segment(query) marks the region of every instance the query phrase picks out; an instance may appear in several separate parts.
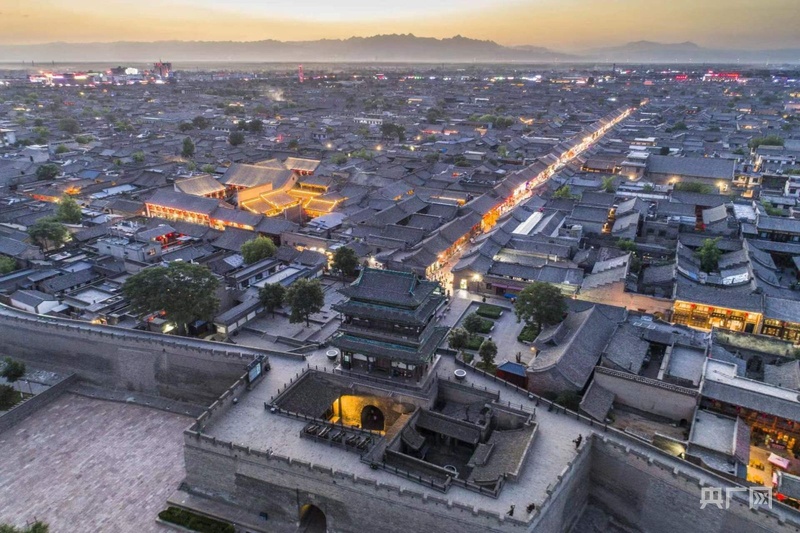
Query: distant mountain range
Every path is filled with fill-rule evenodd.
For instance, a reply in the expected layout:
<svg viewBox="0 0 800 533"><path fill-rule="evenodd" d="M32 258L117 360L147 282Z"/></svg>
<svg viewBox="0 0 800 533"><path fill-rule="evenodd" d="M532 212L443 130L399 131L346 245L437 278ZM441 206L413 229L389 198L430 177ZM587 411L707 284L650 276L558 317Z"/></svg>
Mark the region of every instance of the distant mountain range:
<svg viewBox="0 0 800 533"><path fill-rule="evenodd" d="M177 41L90 43L53 43L29 45L0 45L0 62L75 62L148 62L161 58L167 61L241 62L427 62L431 63L548 62L575 62L596 61L626 63L669 62L745 62L752 63L775 62L800 62L800 49L768 50L763 51L707 49L690 42L670 44L641 41L614 47L592 49L576 54L568 54L537 46L504 47L492 41L477 40L459 36L443 39L420 37L409 35L379 35L365 38L357 37L341 40L332 39L288 42L269 40L244 42L228 41Z"/></svg>
<svg viewBox="0 0 800 533"><path fill-rule="evenodd" d="M629 63L634 62L665 63L740 62L747 63L800 63L800 49L756 50L733 50L704 48L692 42L672 43L660 43L648 41L636 41L621 46L593 49L585 52L586 57L599 61Z"/></svg>

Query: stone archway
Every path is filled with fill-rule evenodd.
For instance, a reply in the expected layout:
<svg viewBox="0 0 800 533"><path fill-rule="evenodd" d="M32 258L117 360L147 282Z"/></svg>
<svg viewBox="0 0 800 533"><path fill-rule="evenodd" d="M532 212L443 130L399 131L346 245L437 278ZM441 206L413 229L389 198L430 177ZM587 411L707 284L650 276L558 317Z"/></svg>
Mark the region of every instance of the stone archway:
<svg viewBox="0 0 800 533"><path fill-rule="evenodd" d="M298 529L298 533L327 533L327 521L326 516L320 508L311 504L306 504L300 508L300 521Z"/></svg>
<svg viewBox="0 0 800 533"><path fill-rule="evenodd" d="M361 428L363 429L377 431L384 431L385 423L385 417L382 411L377 407L373 405L366 405L361 412Z"/></svg>

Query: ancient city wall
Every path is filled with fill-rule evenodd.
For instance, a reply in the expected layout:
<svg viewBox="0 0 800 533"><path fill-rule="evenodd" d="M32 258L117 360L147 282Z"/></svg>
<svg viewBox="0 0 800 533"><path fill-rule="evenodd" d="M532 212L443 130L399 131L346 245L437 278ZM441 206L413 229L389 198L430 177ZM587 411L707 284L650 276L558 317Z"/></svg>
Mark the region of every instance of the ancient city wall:
<svg viewBox="0 0 800 533"><path fill-rule="evenodd" d="M23 420L35 412L53 401L69 388L76 380L75 374L68 376L59 382L25 401L17 405L0 416L0 434ZM15 387L25 389L19 381Z"/></svg>
<svg viewBox="0 0 800 533"><path fill-rule="evenodd" d="M329 532L382 531L387 533L430 530L434 528L441 533L474 533L512 531L528 531L529 524L515 518L461 504L444 495L434 496L381 483L346 472L291 459L277 453L265 453L187 431L185 437L186 485L188 489L219 500L234 501L251 514L249 524L263 523L263 531L279 533L296 531L300 508L306 504L316 505L325 513ZM265 521L258 516L265 512L269 518Z"/></svg>
<svg viewBox="0 0 800 533"><path fill-rule="evenodd" d="M175 337L160 334L35 315L0 306L0 335L5 354L22 360L36 367L67 373L75 373L80 380L97 386L134 391L205 405L210 404L244 373L247 365L257 356L268 352L227 344Z"/></svg>
<svg viewBox="0 0 800 533"><path fill-rule="evenodd" d="M624 443L596 435L593 439L591 456L590 487L590 501L607 510L618 520L636 529L650 533L696 532L709 533L771 533L800 531L800 519L795 512L776 503L772 510L764 508L750 510L747 494L735 494L729 510L724 510L712 505L700 509L701 487L729 487L734 485L724 478L694 467L669 456L650 453Z"/></svg>

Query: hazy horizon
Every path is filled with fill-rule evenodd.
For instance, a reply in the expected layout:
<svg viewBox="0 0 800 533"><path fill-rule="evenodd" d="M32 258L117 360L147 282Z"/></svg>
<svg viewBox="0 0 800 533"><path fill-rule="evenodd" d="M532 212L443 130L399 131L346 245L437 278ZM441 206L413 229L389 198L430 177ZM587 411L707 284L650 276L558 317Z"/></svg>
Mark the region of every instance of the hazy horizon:
<svg viewBox="0 0 800 533"><path fill-rule="evenodd" d="M107 0L100 4L93 0L36 0L23 3L19 0L0 0L0 44L17 45L63 42L76 43L183 41L307 41L371 36L381 34L413 34L420 37L448 38L457 35L496 42L508 46L531 45L567 52L577 52L593 48L609 47L642 40L666 43L692 42L707 48L760 50L800 47L800 11L795 0L674 0L668 3L657 0L611 0L604 2L585 0L469 0L439 0L435 5L421 0L407 0L400 4L383 0L344 0L334 3L317 0L304 0L302 4L279 1L231 0L224 2L212 0Z"/></svg>

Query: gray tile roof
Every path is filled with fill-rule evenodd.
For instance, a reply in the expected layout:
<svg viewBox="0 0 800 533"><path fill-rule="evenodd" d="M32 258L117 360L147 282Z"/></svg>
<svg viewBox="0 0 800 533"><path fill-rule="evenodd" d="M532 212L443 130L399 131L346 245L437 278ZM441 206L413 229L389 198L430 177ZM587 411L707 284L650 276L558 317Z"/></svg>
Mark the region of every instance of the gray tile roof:
<svg viewBox="0 0 800 533"><path fill-rule="evenodd" d="M592 381L582 399L580 403L580 410L584 412L596 420L604 422L613 405L615 397L614 393L600 386L594 381Z"/></svg>
<svg viewBox="0 0 800 533"><path fill-rule="evenodd" d="M595 305L584 311L571 312L558 328L563 332L555 338L550 337L545 329L542 333L546 338L536 340L534 344L539 350L536 356L529 365L529 373L555 371L579 389L583 388L597 363L616 326L615 322L610 319Z"/></svg>
<svg viewBox="0 0 800 533"><path fill-rule="evenodd" d="M800 390L800 361L796 360L779 365L777 364L772 365L770 364L764 365L764 382L780 387L789 389Z"/></svg>
<svg viewBox="0 0 800 533"><path fill-rule="evenodd" d="M733 178L736 161L717 158L695 157L681 157L654 155L648 157L647 168L648 173L665 174L701 178L729 180Z"/></svg>

